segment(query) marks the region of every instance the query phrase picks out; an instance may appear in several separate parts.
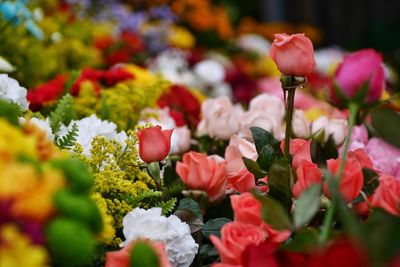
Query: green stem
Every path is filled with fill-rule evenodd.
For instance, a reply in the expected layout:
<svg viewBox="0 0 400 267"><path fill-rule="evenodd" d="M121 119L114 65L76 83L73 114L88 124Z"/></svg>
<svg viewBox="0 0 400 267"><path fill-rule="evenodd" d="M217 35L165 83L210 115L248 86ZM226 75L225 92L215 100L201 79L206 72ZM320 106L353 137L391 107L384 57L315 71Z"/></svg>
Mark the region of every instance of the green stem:
<svg viewBox="0 0 400 267"><path fill-rule="evenodd" d="M339 181L341 180L347 158L350 142L352 130L355 124L355 123L359 109L358 105L354 103L350 103L349 108L349 121L347 129L347 132L344 144L341 160L337 174L335 178Z"/></svg>
<svg viewBox="0 0 400 267"><path fill-rule="evenodd" d="M295 88L288 90L288 96L286 114L286 124L285 137L284 156L289 162L290 158L290 143L292 127L292 119L293 115L294 107Z"/></svg>
<svg viewBox="0 0 400 267"><path fill-rule="evenodd" d="M355 124L355 123L359 109L358 105L354 103L350 103L349 108L349 122L347 130L347 134L345 140L341 159L337 174L334 178L336 185L339 184L343 174L348 153L350 142L352 130ZM333 199L332 203L327 212L325 216L320 237L320 243L324 243L328 240L331 227L333 220L334 215L336 211L336 201L337 200Z"/></svg>

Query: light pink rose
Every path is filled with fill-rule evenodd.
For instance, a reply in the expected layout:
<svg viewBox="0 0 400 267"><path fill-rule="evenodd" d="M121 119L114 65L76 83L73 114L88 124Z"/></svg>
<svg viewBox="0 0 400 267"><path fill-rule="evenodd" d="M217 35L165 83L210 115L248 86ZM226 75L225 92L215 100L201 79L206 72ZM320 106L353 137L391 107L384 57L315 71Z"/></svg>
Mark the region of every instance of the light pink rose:
<svg viewBox="0 0 400 267"><path fill-rule="evenodd" d="M342 144L345 138L347 130L347 121L343 119L329 119L325 116L321 116L316 120L312 123L311 130L312 134L322 133L323 131L324 135L324 141L326 142L328 139L330 135L332 135L334 140L335 144L338 145Z"/></svg>
<svg viewBox="0 0 400 267"><path fill-rule="evenodd" d="M343 61L339 66L336 72L335 77L336 82L343 92L346 97L353 98L362 87L364 83L369 82L369 86L366 98L366 102L370 102L379 100L384 89L385 77L382 59L382 56L373 49L364 49L345 56ZM331 87L330 93L333 101L340 104L340 100L332 88Z"/></svg>
<svg viewBox="0 0 400 267"><path fill-rule="evenodd" d="M188 127L185 125L186 126L179 127L174 129L171 139L171 149L170 153L181 153L185 152L189 150L191 145L191 133Z"/></svg>
<svg viewBox="0 0 400 267"><path fill-rule="evenodd" d="M400 175L399 171L400 165L400 149L397 148L385 142L381 139L377 138L371 138L367 144L365 149L372 161L374 169L382 174L391 175L396 177L400 179Z"/></svg>
<svg viewBox="0 0 400 267"><path fill-rule="evenodd" d="M310 123L305 117L304 112L301 110L295 110L293 118L292 125L293 132L295 135L295 136L300 138L307 139L309 138L311 134Z"/></svg>
<svg viewBox="0 0 400 267"><path fill-rule="evenodd" d="M274 133L274 130L279 126L280 122L273 115L262 111L257 110L255 111L251 111L249 110L243 115L241 125L240 136L241 136L249 140L253 140L251 131L250 130L251 127L259 127L271 133Z"/></svg>
<svg viewBox="0 0 400 267"><path fill-rule="evenodd" d="M282 99L276 96L264 93L257 96L250 101L249 106L249 111L259 111L266 112L275 116L278 120L282 120L284 116L285 112L285 107Z"/></svg>
<svg viewBox="0 0 400 267"><path fill-rule="evenodd" d="M280 34L275 34L274 36L275 38L270 49L270 56L277 66L280 72L286 75L305 76L309 74L314 70L316 63L315 63L313 47L311 40L304 35L304 33L298 34L288 35L284 33Z"/></svg>
<svg viewBox="0 0 400 267"><path fill-rule="evenodd" d="M231 138L228 146L225 151L226 169L227 176L228 182L228 187L236 191L241 192L245 192L256 187L255 179L254 175L247 170L243 162L243 156L252 160L256 160L258 156L256 149L254 144L234 134ZM264 186L260 187L263 192L269 189Z"/></svg>
<svg viewBox="0 0 400 267"><path fill-rule="evenodd" d="M240 127L240 123L243 113L243 108L239 105L233 105L229 98L225 96L223 96L213 99L207 99L202 105L202 119L198 126L198 133L201 135L207 134L211 137L214 137L225 140L230 138L233 135L239 132Z"/></svg>

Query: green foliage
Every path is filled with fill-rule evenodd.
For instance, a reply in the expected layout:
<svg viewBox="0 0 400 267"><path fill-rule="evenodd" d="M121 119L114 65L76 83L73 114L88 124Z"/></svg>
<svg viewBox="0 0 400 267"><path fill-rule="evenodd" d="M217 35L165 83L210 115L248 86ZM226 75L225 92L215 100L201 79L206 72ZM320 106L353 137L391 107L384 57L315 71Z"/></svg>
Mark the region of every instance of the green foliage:
<svg viewBox="0 0 400 267"><path fill-rule="evenodd" d="M254 175L257 180L267 176L267 172L261 169L258 163L257 162L252 160L245 157L242 158L242 159L245 165L249 172L250 172Z"/></svg>
<svg viewBox="0 0 400 267"><path fill-rule="evenodd" d="M55 143L59 148L64 149L69 149L73 147L75 145L76 139L78 135L78 128L75 122L72 126L71 130L68 131L64 136L56 138Z"/></svg>
<svg viewBox="0 0 400 267"><path fill-rule="evenodd" d="M324 167L326 164L326 160L328 159L337 158L338 156L338 150L333 138L332 134L328 139L327 142L322 142L318 141L319 137L317 136L312 140L310 149L311 151L311 155L312 161L318 165L320 167ZM326 133L320 133L323 135ZM322 139L325 136L321 136Z"/></svg>
<svg viewBox="0 0 400 267"><path fill-rule="evenodd" d="M152 267L159 267L160 265L158 257L156 252L148 243L141 241L137 242L136 242L130 253L130 265L128 266L135 267L141 266Z"/></svg>
<svg viewBox="0 0 400 267"><path fill-rule="evenodd" d="M151 191L139 191L137 195L135 196L127 196L126 199L127 202L134 207L137 207L139 204L140 203L146 200L149 202L153 199L158 199L162 197L162 193L163 192L150 190Z"/></svg>
<svg viewBox="0 0 400 267"><path fill-rule="evenodd" d="M20 108L17 104L8 102L0 99L0 116L15 126L19 126L19 122L18 119L21 115L22 117L22 112Z"/></svg>
<svg viewBox="0 0 400 267"><path fill-rule="evenodd" d="M279 230L284 230L291 229L292 225L287 212L280 202L271 197L267 196L262 196L255 193L254 196L261 202L262 206L261 213L262 217L267 224L271 225L274 229Z"/></svg>
<svg viewBox="0 0 400 267"><path fill-rule="evenodd" d="M305 253L314 252L316 248L320 245L318 237L319 237L319 231L313 228L306 228L296 232L293 237L288 240L282 247L282 249L287 250L292 252Z"/></svg>
<svg viewBox="0 0 400 267"><path fill-rule="evenodd" d="M272 164L278 157L275 153L273 148L269 143L262 148L257 160L258 165L264 170L269 170Z"/></svg>
<svg viewBox="0 0 400 267"><path fill-rule="evenodd" d="M157 202L155 206L162 208L162 213L163 215L167 215L173 211L176 205L177 201L177 199L175 198L171 198L166 201Z"/></svg>
<svg viewBox="0 0 400 267"><path fill-rule="evenodd" d="M296 202L296 207L293 214L294 222L296 227L302 227L308 223L315 215L318 211L320 205L321 187L318 183L309 187L304 191Z"/></svg>
<svg viewBox="0 0 400 267"><path fill-rule="evenodd" d="M203 220L203 216L201 212L199 204L197 202L190 198L185 198L180 200L177 210L187 210L191 212L198 218L202 220Z"/></svg>
<svg viewBox="0 0 400 267"><path fill-rule="evenodd" d="M265 146L270 145L273 149L276 155L278 156L282 156L282 152L281 150L279 141L275 139L273 135L267 131L259 127L251 127L250 130L251 130L254 141L258 154L260 154L261 153Z"/></svg>
<svg viewBox="0 0 400 267"><path fill-rule="evenodd" d="M52 130L55 135L55 140L59 139L58 138L57 134L61 126L61 124L68 125L74 119L75 115L74 109L73 106L73 98L70 94L66 94L59 100L56 109L52 112L51 112L49 117L50 121L50 126Z"/></svg>
<svg viewBox="0 0 400 267"><path fill-rule="evenodd" d="M214 218L216 219L211 219L205 223L205 224L202 230L203 235L207 238L211 237L210 236L210 235L214 235L220 237L221 235L220 230L221 232L221 228L227 223L232 221L226 218Z"/></svg>
<svg viewBox="0 0 400 267"><path fill-rule="evenodd" d="M282 158L274 161L268 173L268 185L270 190L269 195L280 201L284 207L289 211L291 207L291 196L292 198L290 181L291 179L291 169L289 163L285 158Z"/></svg>
<svg viewBox="0 0 400 267"><path fill-rule="evenodd" d="M400 126L400 115L396 112L391 110L385 109L374 109L371 114L372 126L375 132L383 139L387 142L395 146L400 148L400 139L398 133Z"/></svg>

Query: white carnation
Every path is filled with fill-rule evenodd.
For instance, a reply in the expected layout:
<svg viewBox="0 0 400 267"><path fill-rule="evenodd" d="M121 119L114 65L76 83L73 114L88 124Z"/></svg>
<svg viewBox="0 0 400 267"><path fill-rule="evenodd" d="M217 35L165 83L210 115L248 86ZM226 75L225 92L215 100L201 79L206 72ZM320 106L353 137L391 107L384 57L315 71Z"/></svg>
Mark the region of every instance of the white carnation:
<svg viewBox="0 0 400 267"><path fill-rule="evenodd" d="M28 109L29 105L29 103L26 98L27 94L27 89L23 87L20 86L18 82L14 79L7 76L9 75L5 74L0 74L0 99L2 99L19 105L24 111Z"/></svg>
<svg viewBox="0 0 400 267"><path fill-rule="evenodd" d="M123 232L126 240L119 245L123 247L135 240L141 238L147 238L153 241L163 241L166 247L167 254L172 265L176 267L188 267L192 262L198 250L198 246L191 235L189 226L174 215L167 217L161 215L161 208L152 208L148 210L137 208L125 215L123 222Z"/></svg>
<svg viewBox="0 0 400 267"><path fill-rule="evenodd" d="M90 156L90 152L92 140L97 136L102 136L109 140L115 140L119 142L124 148L125 144L125 141L127 137L125 132L117 132L117 125L111 122L104 120L100 120L95 114L77 121L71 121L68 127L62 125L60 129L59 136L63 136L69 131L71 130L73 125L76 124L78 129L78 135L76 139L78 143L82 146L84 155Z"/></svg>
<svg viewBox="0 0 400 267"><path fill-rule="evenodd" d="M53 142L54 138L54 135L50 126L49 120L47 117L45 120L32 117L34 118L29 119L29 123L32 123L46 133L46 136L48 140ZM26 121L26 119L22 117L19 119L20 124L24 124Z"/></svg>

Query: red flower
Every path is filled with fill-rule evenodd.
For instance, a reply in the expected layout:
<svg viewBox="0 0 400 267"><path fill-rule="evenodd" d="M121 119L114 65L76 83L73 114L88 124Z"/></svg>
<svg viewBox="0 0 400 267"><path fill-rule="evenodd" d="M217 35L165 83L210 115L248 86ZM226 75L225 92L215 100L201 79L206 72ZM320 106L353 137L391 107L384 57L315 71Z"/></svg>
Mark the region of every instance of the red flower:
<svg viewBox="0 0 400 267"><path fill-rule="evenodd" d="M320 184L322 181L322 174L320 170L317 166L317 165L311 162L304 160L303 159L298 167L297 166L296 172L297 180L293 188L293 194L295 198L296 198L300 197L301 193L309 187L314 184Z"/></svg>
<svg viewBox="0 0 400 267"><path fill-rule="evenodd" d="M376 190L373 196L372 195L371 203L373 207L378 207L382 208L391 214L396 216L400 216L400 180L392 176L387 175L383 175L379 177L379 185Z"/></svg>
<svg viewBox="0 0 400 267"><path fill-rule="evenodd" d="M27 98L30 103L30 110L37 111L44 105L58 100L61 95L62 95L67 78L65 75L60 75L46 83L36 87L28 91Z"/></svg>
<svg viewBox="0 0 400 267"><path fill-rule="evenodd" d="M302 139L294 139L290 140L290 147L289 151L293 156L292 162L292 166L296 169L304 159L307 161L312 162L311 155L310 146L311 148L311 141L309 141ZM283 153L284 149L284 141L282 141L280 146Z"/></svg>
<svg viewBox="0 0 400 267"><path fill-rule="evenodd" d="M163 132L160 126L154 126L156 127L151 127L143 129L138 132L139 144L139 153L142 160L147 163L160 161L167 157L169 153L170 149L170 143L171 137L173 130L164 130Z"/></svg>
<svg viewBox="0 0 400 267"><path fill-rule="evenodd" d="M134 75L123 68L118 67L116 68L112 68L104 72L101 78L101 80L109 86L112 86L120 82L134 78Z"/></svg>
<svg viewBox="0 0 400 267"><path fill-rule="evenodd" d="M339 189L343 197L347 201L351 201L358 197L363 186L364 176L363 178L362 167L359 161L350 158L346 161L341 181L340 179ZM342 158L332 159L327 161L327 169L334 175L336 175L338 171L341 159ZM325 182L323 188L324 193L329 196L330 194L327 181Z"/></svg>
<svg viewBox="0 0 400 267"><path fill-rule="evenodd" d="M201 105L197 98L184 86L178 85L172 85L167 92L162 95L157 101L158 106L162 108L165 107L169 107L171 116L175 119L177 126L182 126L182 116L190 127L195 128L200 120ZM180 112L181 116L178 115Z"/></svg>
<svg viewBox="0 0 400 267"><path fill-rule="evenodd" d="M365 267L369 266L366 255L359 247L347 240L339 240L334 243L329 247L325 250L320 253L313 255L307 265L309 267Z"/></svg>

